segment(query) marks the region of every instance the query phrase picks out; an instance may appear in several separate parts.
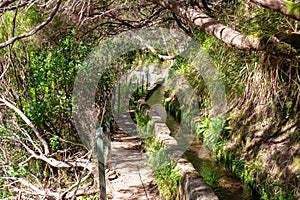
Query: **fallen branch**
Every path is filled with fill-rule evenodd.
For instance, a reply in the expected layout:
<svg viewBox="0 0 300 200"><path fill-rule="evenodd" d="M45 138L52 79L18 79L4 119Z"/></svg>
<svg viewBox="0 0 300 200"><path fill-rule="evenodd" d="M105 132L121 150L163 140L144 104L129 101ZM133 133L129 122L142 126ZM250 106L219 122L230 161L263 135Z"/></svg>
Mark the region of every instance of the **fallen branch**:
<svg viewBox="0 0 300 200"><path fill-rule="evenodd" d="M8 177L0 177L1 179L9 181L14 181L14 184L19 183L23 185L23 187L25 187L28 189L23 189L16 187L12 185L12 189L14 192L23 193L36 196L39 196L40 199L69 199L72 197L73 193L71 190L75 187L73 185L65 191L61 192L62 191L55 192L57 191L51 191L51 190L38 187L26 180L22 178ZM90 190L88 185L85 185L78 191L76 196L91 195L96 193L96 191L94 190ZM86 181L89 178L90 174L88 174L85 178Z"/></svg>
<svg viewBox="0 0 300 200"><path fill-rule="evenodd" d="M5 139L9 139L13 141L19 142L26 150L30 155L30 156L27 160L30 158L35 158L35 159L43 161L50 165L50 166L61 169L64 168L76 168L80 167L81 168L85 168L89 170L90 171L96 171L96 164L93 163L88 160L90 159L84 159L80 158L64 160L65 161L60 161L54 158L45 156L44 154L38 154L27 145L25 143L17 134L13 133L10 133L14 135L14 137L4 136L0 135L0 138ZM41 152L37 150L39 153Z"/></svg>
<svg viewBox="0 0 300 200"><path fill-rule="evenodd" d="M41 185L40 183L35 185L31 183L25 179L21 178L9 177L0 177L1 178L7 180L14 181L1 187L2 189L7 188L12 188L14 192L18 192L21 194L25 194L39 196L40 198L44 198L65 199L66 197L71 198L72 195L79 196L86 195L96 193L95 188L91 189L90 184L83 187L78 188L76 193L74 188L85 181L93 174L93 180L97 179L98 176L97 171L96 164L90 162L90 156L88 159L80 158L74 158L62 161L60 161L54 158L47 157L43 154L39 155L27 145L26 141L17 134L8 130L12 136L8 136L0 135L0 138L5 141L7 138L11 141L15 141L21 144L26 150L30 155L26 160L19 164L19 166L23 165L31 159L35 159L40 160L46 162L50 166L60 169L67 168L81 168L84 172L86 168L88 171L87 175L77 180L73 185L68 188L64 190L60 190L59 192L53 191L49 189L42 189L37 185ZM29 189L24 189L24 187L18 188L17 182ZM7 174L5 168L3 168L5 174ZM32 143L32 142L29 138L29 142ZM82 157L85 157L89 154L87 154ZM27 134L22 133L26 136ZM37 145L32 145L35 147Z"/></svg>

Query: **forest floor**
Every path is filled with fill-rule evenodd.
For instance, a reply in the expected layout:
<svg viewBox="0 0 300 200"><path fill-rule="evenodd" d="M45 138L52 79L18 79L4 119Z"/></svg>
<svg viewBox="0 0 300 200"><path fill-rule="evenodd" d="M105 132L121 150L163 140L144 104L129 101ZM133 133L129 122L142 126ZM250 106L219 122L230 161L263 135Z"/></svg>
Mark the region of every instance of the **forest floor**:
<svg viewBox="0 0 300 200"><path fill-rule="evenodd" d="M145 154L142 149L142 144L140 139L136 133L131 135L124 133L121 129L116 133L112 135L111 142L111 148L109 152L106 170L107 181L106 182L107 198L115 200L129 200L148 200L153 199L158 200L163 199L161 196L155 183L151 168L146 165L147 158ZM134 129L133 132L137 132Z"/></svg>

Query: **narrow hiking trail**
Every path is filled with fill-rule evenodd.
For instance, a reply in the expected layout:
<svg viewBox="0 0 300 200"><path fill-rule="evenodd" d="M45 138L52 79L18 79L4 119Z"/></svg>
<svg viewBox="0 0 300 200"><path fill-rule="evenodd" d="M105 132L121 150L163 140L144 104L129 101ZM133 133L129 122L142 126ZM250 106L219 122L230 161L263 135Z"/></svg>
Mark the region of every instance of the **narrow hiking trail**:
<svg viewBox="0 0 300 200"><path fill-rule="evenodd" d="M117 133L113 134L111 141L111 148L108 155L107 162L107 167L106 174L107 178L106 182L107 198L114 200L158 200L163 199L160 194L154 181L154 178L152 174L152 170L146 164L147 159L145 154L142 150L141 141L136 130L132 130L130 134L125 133L121 128ZM127 122L123 121L124 125Z"/></svg>

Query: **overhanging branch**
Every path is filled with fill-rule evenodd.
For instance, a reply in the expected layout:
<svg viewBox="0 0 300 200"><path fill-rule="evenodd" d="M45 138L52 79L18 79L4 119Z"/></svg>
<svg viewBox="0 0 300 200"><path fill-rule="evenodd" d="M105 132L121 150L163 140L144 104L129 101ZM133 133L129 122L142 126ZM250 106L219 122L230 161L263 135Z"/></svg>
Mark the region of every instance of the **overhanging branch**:
<svg viewBox="0 0 300 200"><path fill-rule="evenodd" d="M52 20L56 14L59 8L62 1L63 0L57 0L57 2L56 6L49 16L46 21L43 22L37 26L32 30L28 32L14 37L2 43L0 43L0 49L5 47L9 45L14 43L15 41L34 35L36 33L52 21Z"/></svg>
<svg viewBox="0 0 300 200"><path fill-rule="evenodd" d="M293 55L297 53L295 49L291 48L287 48L279 42L271 38L267 43L262 42L260 38L253 36L246 36L230 27L222 24L217 20L207 15L202 11L187 7L179 2L174 0L152 0L150 1L165 8L169 10L178 16L190 22L196 26L202 29L207 33L212 35L220 40L229 46L241 50L266 51L277 54Z"/></svg>
<svg viewBox="0 0 300 200"><path fill-rule="evenodd" d="M255 4L269 9L274 10L292 18L296 20L300 20L300 13L296 14L295 14L288 12L288 10L286 4L289 1L285 0L250 0L251 2Z"/></svg>

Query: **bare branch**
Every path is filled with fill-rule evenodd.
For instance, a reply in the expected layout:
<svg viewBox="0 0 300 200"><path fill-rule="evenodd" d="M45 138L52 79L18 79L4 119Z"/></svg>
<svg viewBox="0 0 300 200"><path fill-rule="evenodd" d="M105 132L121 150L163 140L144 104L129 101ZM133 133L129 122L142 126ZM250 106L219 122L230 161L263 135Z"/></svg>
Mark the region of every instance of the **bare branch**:
<svg viewBox="0 0 300 200"><path fill-rule="evenodd" d="M3 78L9 67L9 63L7 62L1 75L0 76L0 80Z"/></svg>
<svg viewBox="0 0 300 200"><path fill-rule="evenodd" d="M12 180L16 181L20 183L24 186L30 189L32 194L39 196L41 196L45 198L54 197L55 199L59 199L60 196L58 192L53 192L41 189L36 186L32 184L28 181L22 178L5 177L1 177L2 179L7 180ZM14 187L13 190L18 192L20 191L25 192L25 190L21 190L18 188ZM28 190L27 192L29 192Z"/></svg>
<svg viewBox="0 0 300 200"><path fill-rule="evenodd" d="M16 0L8 0L6 1L5 1L0 4L0 8L3 8L14 2Z"/></svg>
<svg viewBox="0 0 300 200"><path fill-rule="evenodd" d="M40 141L41 141L44 147L44 153L47 155L49 155L49 148L47 143L43 137L40 134L29 119L27 118L21 110L17 108L9 102L2 97L1 99L0 97L0 102L2 102L8 107L16 112L24 121L32 130Z"/></svg>
<svg viewBox="0 0 300 200"><path fill-rule="evenodd" d="M296 15L292 13L289 13L286 4L287 0L249 0L253 3L266 8L274 10L292 18L296 20L300 20L300 13L296 14Z"/></svg>
<svg viewBox="0 0 300 200"><path fill-rule="evenodd" d="M119 5L112 9L110 9L98 15L96 15L92 17L87 17L82 20L80 20L79 27L80 27L87 21L91 21L97 19L99 19L104 16L110 13L119 9L123 8L123 7L127 2L126 0L123 4Z"/></svg>
<svg viewBox="0 0 300 200"><path fill-rule="evenodd" d="M158 57L163 60L172 60L176 59L176 55L174 56L168 56L159 54L154 48L150 45L142 38L138 35L136 35L136 38L142 42L143 42L143 43L152 53Z"/></svg>
<svg viewBox="0 0 300 200"><path fill-rule="evenodd" d="M39 153L42 154L42 151L41 150L32 139L28 133L27 134L27 130L26 132L25 130L20 128L21 132L28 138L28 140Z"/></svg>
<svg viewBox="0 0 300 200"><path fill-rule="evenodd" d="M16 24L16 20L18 13L20 3L21 5L21 0L19 0L17 4L17 8L16 8L12 23L12 31L11 36L14 37L15 33Z"/></svg>
<svg viewBox="0 0 300 200"><path fill-rule="evenodd" d="M5 151L0 145L0 150L2 151L5 162L8 163L8 159Z"/></svg>
<svg viewBox="0 0 300 200"><path fill-rule="evenodd" d="M14 181L14 182L4 185L5 189L6 188L12 187L15 192L19 192L26 193L30 195L33 195L45 197L55 197L55 199L62 199L65 197L68 199L72 197L73 195L78 196L91 194L95 193L95 190L90 190L90 185L86 185L75 190L74 189L75 187L79 187L79 183L80 184L88 179L92 174L95 180L98 176L97 171L96 164L90 161L91 156L93 151L91 150L88 154L83 156L85 157L89 154L89 158L85 159L79 158L72 158L76 160L68 160L60 161L53 158L49 158L42 154L40 155L37 154L27 146L23 140L15 133L11 132L14 137L6 136L0 136L0 138L4 139L8 138L12 141L16 141L20 143L26 150L31 156L23 162L18 165L23 165L31 159L34 158L45 162L51 166L59 169L68 168L83 168L83 174L87 168L88 172L85 176L81 175L80 179L79 179L71 186L67 189L63 191L59 192L54 192L47 189L42 189L35 185L24 179L18 179L11 177L0 177L0 178ZM24 186L30 189L30 191L19 188L17 188L14 184L17 182L21 183Z"/></svg>
<svg viewBox="0 0 300 200"><path fill-rule="evenodd" d="M0 135L0 138L3 139L8 139L12 141L15 141L19 143L25 148L28 153L32 155L32 157L38 157L38 155L29 147L25 144L23 140L21 140L21 139L16 133L12 132L11 134L15 137L5 136Z"/></svg>
<svg viewBox="0 0 300 200"><path fill-rule="evenodd" d="M50 23L56 14L59 8L62 1L63 0L57 0L57 4L53 11L52 11L50 15L47 19L47 20L43 22L37 26L32 30L26 33L22 34L18 36L16 36L6 41L7 42L0 43L0 49L5 47L13 43L18 40L28 37L36 33L44 27L49 23Z"/></svg>
<svg viewBox="0 0 300 200"><path fill-rule="evenodd" d="M21 165L21 166L30 161L33 157L32 155L29 157L24 161L18 164L20 165Z"/></svg>
<svg viewBox="0 0 300 200"><path fill-rule="evenodd" d="M63 191L55 192L48 189L43 189L31 183L25 179L21 178L9 177L0 177L3 180L12 181L14 181L1 188L9 188L9 187L13 188L13 191L18 192L20 192L42 197L47 198L64 199L62 198L70 199L74 196L90 195L95 193L95 190L91 190L89 184L82 186L78 191L73 189L76 187L81 183L85 181L93 174L95 170L90 170L88 174L81 179L76 182L68 188ZM23 186L22 188L27 187L30 191L23 189L18 188L14 185L17 183L21 183Z"/></svg>
<svg viewBox="0 0 300 200"><path fill-rule="evenodd" d="M28 5L28 3L31 3L27 1L23 1L21 4L17 5L9 6L2 8L0 8L0 15L2 15L6 12L8 11L12 11L17 9L17 7L19 8L24 7ZM36 0L31 0L34 1Z"/></svg>
<svg viewBox="0 0 300 200"><path fill-rule="evenodd" d="M29 141L35 148L39 153L39 155L34 152L29 146L25 144L24 139L19 137L16 133L12 132L10 133L15 137L5 136L1 136L0 134L0 138L7 138L11 140L15 141L21 144L26 150L30 155L30 158L27 159L28 160L31 158L34 158L38 160L41 160L49 164L50 166L58 168L75 168L79 167L84 169L88 169L90 171L95 171L96 166L97 165L91 162L90 161L91 155L93 155L93 153L94 149L93 149L87 154L82 157L86 157L88 154L90 158L86 159L81 158L65 159L64 161L60 161L54 158L49 157L55 155L43 154L39 149L34 142L26 132L25 130L22 130L23 134L26 135ZM7 101L0 99L0 101L4 102L6 106L7 105ZM22 113L20 113L21 117L27 117ZM19 111L19 109L18 109L13 106L15 111ZM27 123L31 123L30 121L28 122L28 119L22 120L27 121Z"/></svg>
<svg viewBox="0 0 300 200"><path fill-rule="evenodd" d="M83 173L82 173L79 179L70 189L70 190L76 187L76 188L73 195L72 200L75 199L77 191L78 191L79 187L80 184L85 181L88 176L84 177L83 178ZM93 153L93 150L95 149L93 149L89 152L90 154L88 158L85 166L83 170L83 172L85 172L87 168L89 161L90 160ZM91 170L90 173L88 174L91 174Z"/></svg>

